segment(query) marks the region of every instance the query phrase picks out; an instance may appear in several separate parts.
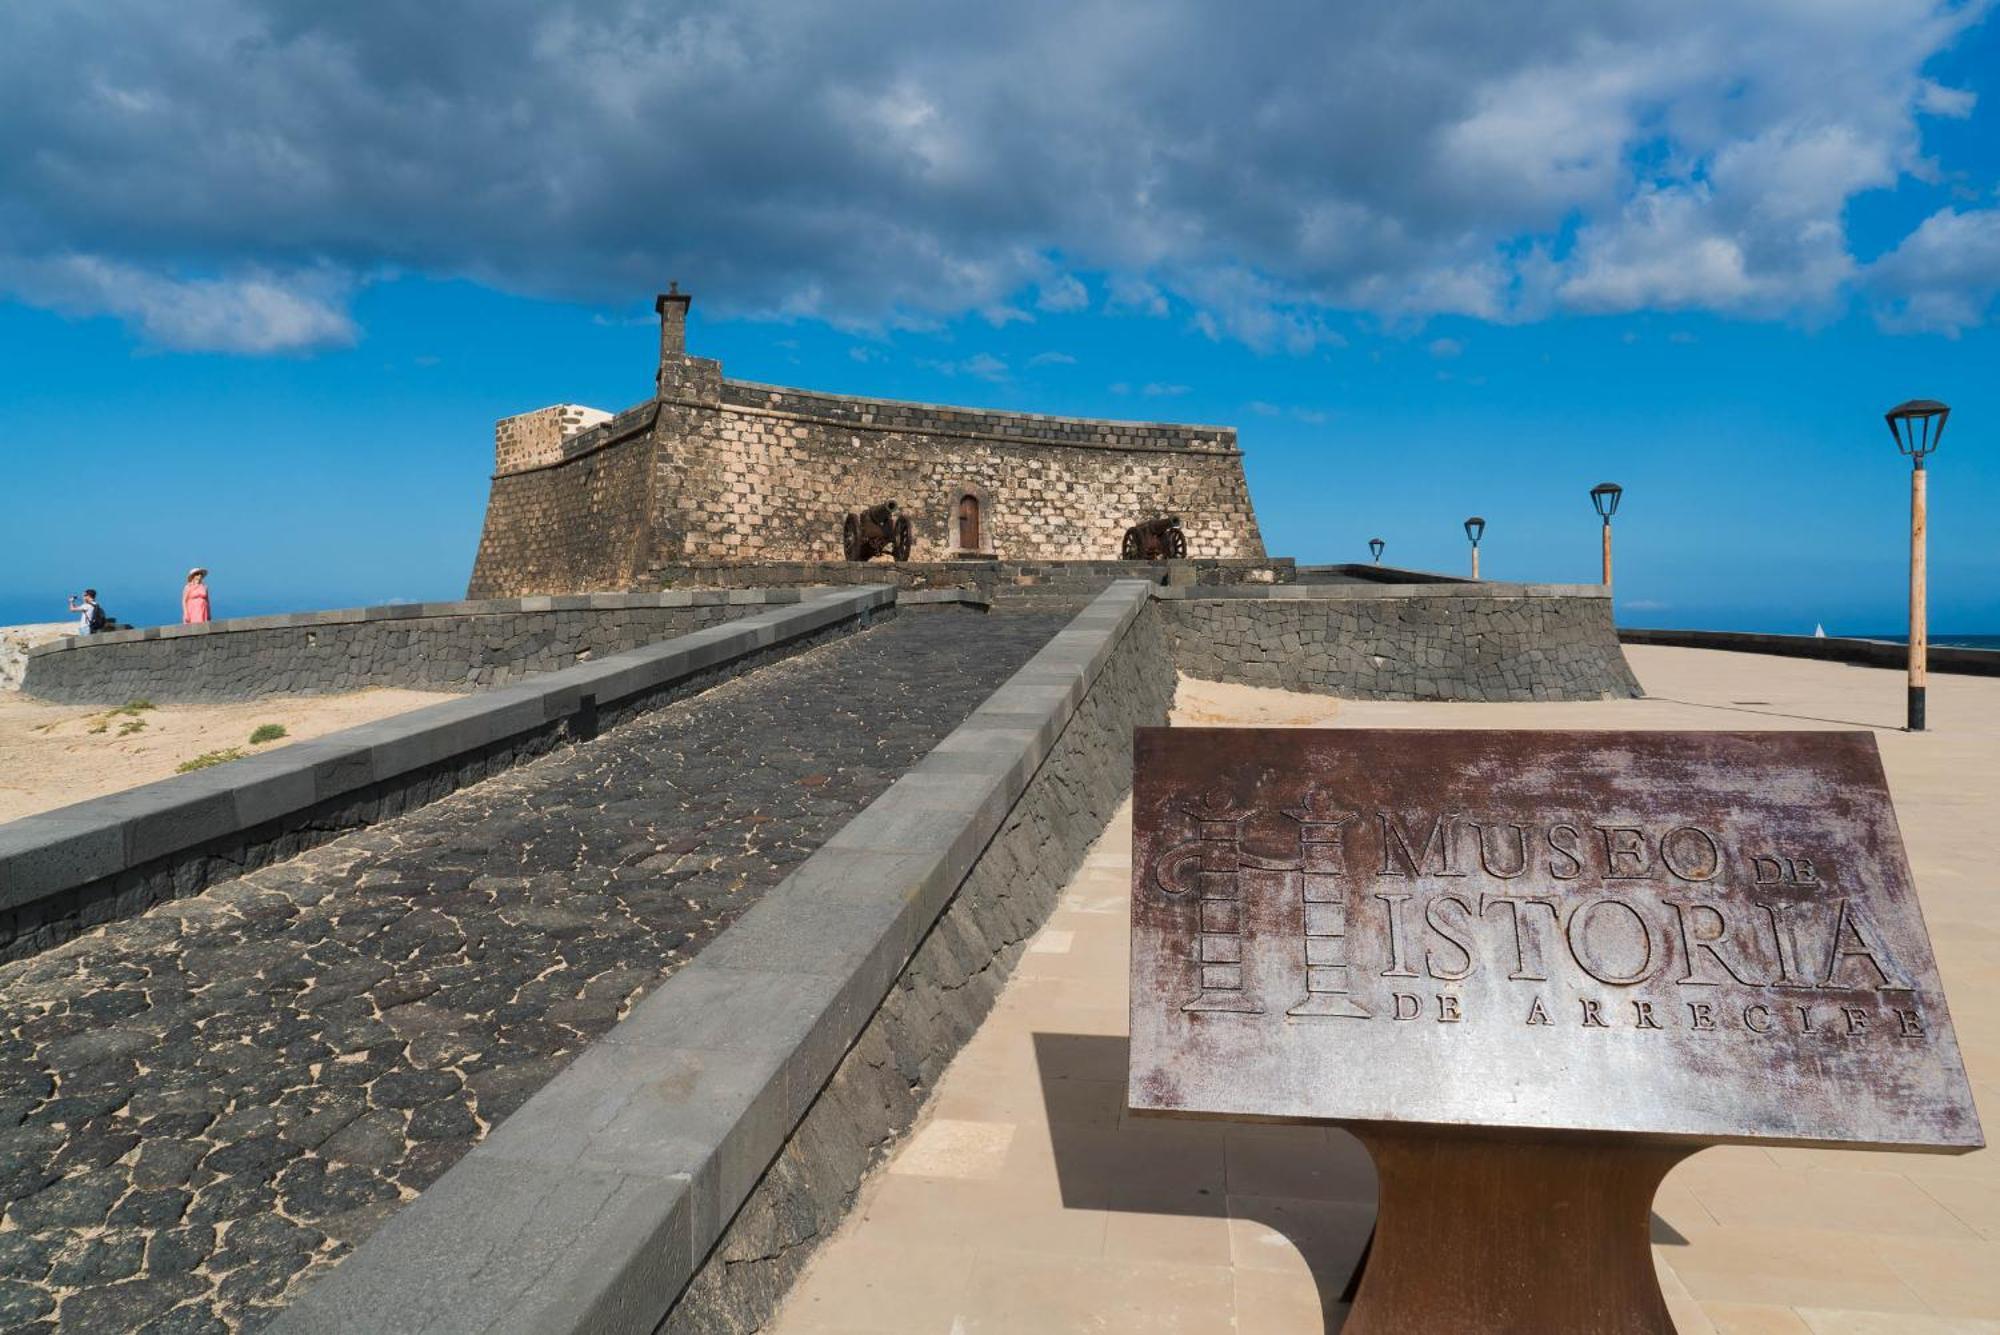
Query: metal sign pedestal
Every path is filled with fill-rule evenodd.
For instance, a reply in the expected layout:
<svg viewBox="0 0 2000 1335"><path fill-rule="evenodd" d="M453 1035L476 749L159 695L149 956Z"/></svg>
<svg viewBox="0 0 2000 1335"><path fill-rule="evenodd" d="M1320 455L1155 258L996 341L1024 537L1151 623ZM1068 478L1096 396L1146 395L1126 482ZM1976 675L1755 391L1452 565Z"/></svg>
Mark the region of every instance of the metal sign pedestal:
<svg viewBox="0 0 2000 1335"><path fill-rule="evenodd" d="M1674 1335L1650 1250L1651 1203L1665 1173L1701 1146L1650 1143L1627 1137L1559 1136L1544 1138L1498 1137L1462 1129L1377 1126L1353 1128L1374 1159L1381 1187L1377 1226L1342 1335L1605 1335Z"/></svg>

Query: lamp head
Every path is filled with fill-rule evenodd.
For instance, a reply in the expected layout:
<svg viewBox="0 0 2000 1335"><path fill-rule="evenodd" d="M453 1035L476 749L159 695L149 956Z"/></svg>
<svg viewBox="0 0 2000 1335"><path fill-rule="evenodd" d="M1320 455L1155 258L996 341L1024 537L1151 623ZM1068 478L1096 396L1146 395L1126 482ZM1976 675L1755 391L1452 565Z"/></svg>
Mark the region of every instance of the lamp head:
<svg viewBox="0 0 2000 1335"><path fill-rule="evenodd" d="M1465 531L1471 544L1476 547L1481 539L1486 522L1482 517L1475 516L1467 518L1464 522Z"/></svg>
<svg viewBox="0 0 2000 1335"><path fill-rule="evenodd" d="M1948 405L1932 400L1910 400L1885 413L1885 419L1901 453L1920 460L1936 449L1950 412Z"/></svg>
<svg viewBox="0 0 2000 1335"><path fill-rule="evenodd" d="M1368 545L1375 562L1379 563L1386 544L1382 538L1370 538Z"/></svg>
<svg viewBox="0 0 2000 1335"><path fill-rule="evenodd" d="M1601 482L1591 489L1589 493L1595 508L1600 517L1607 521L1616 513L1621 499L1623 489L1620 485L1610 482Z"/></svg>

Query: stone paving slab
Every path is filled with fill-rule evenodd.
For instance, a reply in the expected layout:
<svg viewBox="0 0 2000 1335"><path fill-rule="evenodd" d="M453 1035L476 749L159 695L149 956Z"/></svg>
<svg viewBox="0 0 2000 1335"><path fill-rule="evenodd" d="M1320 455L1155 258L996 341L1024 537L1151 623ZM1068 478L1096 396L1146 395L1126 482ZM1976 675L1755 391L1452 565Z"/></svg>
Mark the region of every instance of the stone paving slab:
<svg viewBox="0 0 2000 1335"><path fill-rule="evenodd" d="M0 970L0 1330L253 1330L424 1187L933 746L1064 623L1053 616L951 614L901 619L771 666L401 817ZM546 1198L551 1213L622 1208L579 1179Z"/></svg>

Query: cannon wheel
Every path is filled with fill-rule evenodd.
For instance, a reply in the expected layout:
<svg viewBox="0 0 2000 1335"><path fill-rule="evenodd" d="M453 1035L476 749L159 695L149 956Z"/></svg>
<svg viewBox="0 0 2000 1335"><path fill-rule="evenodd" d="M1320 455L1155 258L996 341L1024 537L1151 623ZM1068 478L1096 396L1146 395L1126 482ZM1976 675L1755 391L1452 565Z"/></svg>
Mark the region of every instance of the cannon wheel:
<svg viewBox="0 0 2000 1335"><path fill-rule="evenodd" d="M913 545L912 523L906 515L897 515L893 527L892 551L893 559L898 563L908 561Z"/></svg>
<svg viewBox="0 0 2000 1335"><path fill-rule="evenodd" d="M1187 554L1186 538L1183 531L1178 528L1170 529L1166 537L1167 556L1171 559L1185 559Z"/></svg>
<svg viewBox="0 0 2000 1335"><path fill-rule="evenodd" d="M857 516L851 513L845 517L842 531L843 551L845 559L851 561L859 560L859 526Z"/></svg>
<svg viewBox="0 0 2000 1335"><path fill-rule="evenodd" d="M1125 530L1121 551L1121 559L1128 560L1137 560L1141 558L1140 534L1137 527L1132 527Z"/></svg>

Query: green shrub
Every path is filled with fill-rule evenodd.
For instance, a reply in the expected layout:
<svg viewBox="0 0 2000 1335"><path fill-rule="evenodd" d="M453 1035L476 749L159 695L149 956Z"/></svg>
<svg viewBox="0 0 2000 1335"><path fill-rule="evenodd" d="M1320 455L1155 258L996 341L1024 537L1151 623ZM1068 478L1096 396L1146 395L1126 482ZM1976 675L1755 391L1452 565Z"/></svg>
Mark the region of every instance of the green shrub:
<svg viewBox="0 0 2000 1335"><path fill-rule="evenodd" d="M287 736L287 729L283 724L267 723L256 727L249 737L249 744L256 745L281 739Z"/></svg>
<svg viewBox="0 0 2000 1335"><path fill-rule="evenodd" d="M220 750L204 753L182 763L176 767L176 773L189 773L240 758L244 755L240 748L231 747Z"/></svg>
<svg viewBox="0 0 2000 1335"><path fill-rule="evenodd" d="M123 736L131 735L145 729L147 725L143 718L129 719L120 726L118 735Z"/></svg>
<svg viewBox="0 0 2000 1335"><path fill-rule="evenodd" d="M140 698L129 701L121 707L108 711L114 715L136 715L145 711L155 710L156 706L149 700Z"/></svg>

